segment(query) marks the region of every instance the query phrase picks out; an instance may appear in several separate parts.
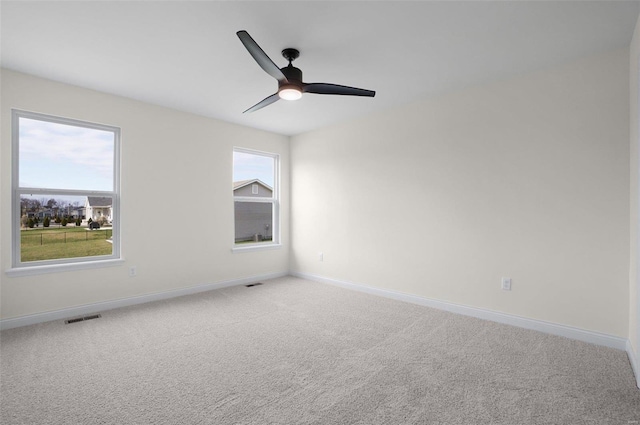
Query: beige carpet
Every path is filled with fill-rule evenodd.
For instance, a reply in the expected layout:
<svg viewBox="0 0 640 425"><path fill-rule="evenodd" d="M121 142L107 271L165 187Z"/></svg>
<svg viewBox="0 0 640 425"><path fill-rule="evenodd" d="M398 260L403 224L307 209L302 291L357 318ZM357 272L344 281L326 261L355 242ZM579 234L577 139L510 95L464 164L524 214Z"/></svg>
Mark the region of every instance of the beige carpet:
<svg viewBox="0 0 640 425"><path fill-rule="evenodd" d="M457 424L640 424L640 391L635 386L630 365L624 352L298 279L282 278L249 288L241 286L144 305L102 312L100 319L67 325L60 321L3 331L0 336L0 424Z"/></svg>

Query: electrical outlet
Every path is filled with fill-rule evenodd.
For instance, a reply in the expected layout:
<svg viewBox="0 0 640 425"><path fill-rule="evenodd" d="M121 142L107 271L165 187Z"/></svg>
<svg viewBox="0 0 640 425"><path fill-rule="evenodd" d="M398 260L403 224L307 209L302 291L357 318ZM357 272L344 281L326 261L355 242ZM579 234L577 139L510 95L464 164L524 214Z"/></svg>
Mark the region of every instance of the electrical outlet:
<svg viewBox="0 0 640 425"><path fill-rule="evenodd" d="M137 266L133 266L129 268L129 277L133 277L137 276Z"/></svg>
<svg viewBox="0 0 640 425"><path fill-rule="evenodd" d="M501 289L503 290L510 291L511 289L511 278L505 277L503 277L501 281Z"/></svg>

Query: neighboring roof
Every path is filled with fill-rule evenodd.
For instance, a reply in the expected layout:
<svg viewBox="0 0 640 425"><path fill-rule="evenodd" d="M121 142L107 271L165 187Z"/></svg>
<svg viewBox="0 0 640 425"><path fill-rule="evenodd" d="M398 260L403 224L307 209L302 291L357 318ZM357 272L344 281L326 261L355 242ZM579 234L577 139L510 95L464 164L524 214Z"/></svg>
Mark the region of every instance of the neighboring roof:
<svg viewBox="0 0 640 425"><path fill-rule="evenodd" d="M89 206L94 207L111 207L112 205L112 199L109 197L87 197L87 201Z"/></svg>
<svg viewBox="0 0 640 425"><path fill-rule="evenodd" d="M247 186L251 184L256 183L261 185L269 190L273 191L273 188L268 185L260 180L258 179L254 179L250 180L245 180L233 182L233 189L234 191L243 187Z"/></svg>

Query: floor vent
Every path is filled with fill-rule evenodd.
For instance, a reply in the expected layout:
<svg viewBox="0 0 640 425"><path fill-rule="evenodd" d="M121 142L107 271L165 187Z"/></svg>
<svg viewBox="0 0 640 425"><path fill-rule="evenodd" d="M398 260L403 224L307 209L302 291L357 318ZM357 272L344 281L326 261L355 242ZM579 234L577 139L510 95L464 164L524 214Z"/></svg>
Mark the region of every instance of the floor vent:
<svg viewBox="0 0 640 425"><path fill-rule="evenodd" d="M262 285L262 284L263 283L260 282L256 283L245 285L246 287L250 287Z"/></svg>
<svg viewBox="0 0 640 425"><path fill-rule="evenodd" d="M100 318L101 316L100 314L97 314L93 315L77 318L66 320L65 319L65 324L70 324L79 322L84 321Z"/></svg>

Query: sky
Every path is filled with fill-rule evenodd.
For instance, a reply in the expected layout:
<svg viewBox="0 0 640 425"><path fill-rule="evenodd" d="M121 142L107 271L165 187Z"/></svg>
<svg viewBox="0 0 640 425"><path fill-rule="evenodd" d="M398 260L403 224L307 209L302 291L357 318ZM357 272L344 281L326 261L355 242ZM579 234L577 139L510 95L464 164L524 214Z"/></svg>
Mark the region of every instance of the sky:
<svg viewBox="0 0 640 425"><path fill-rule="evenodd" d="M110 191L114 189L114 148L115 144L113 132L42 121L20 117L19 124L19 186L26 187L58 189L97 190Z"/></svg>
<svg viewBox="0 0 640 425"><path fill-rule="evenodd" d="M273 157L234 151L233 160L233 181L235 181L258 179L265 183L273 188L275 171L274 173L275 162Z"/></svg>

